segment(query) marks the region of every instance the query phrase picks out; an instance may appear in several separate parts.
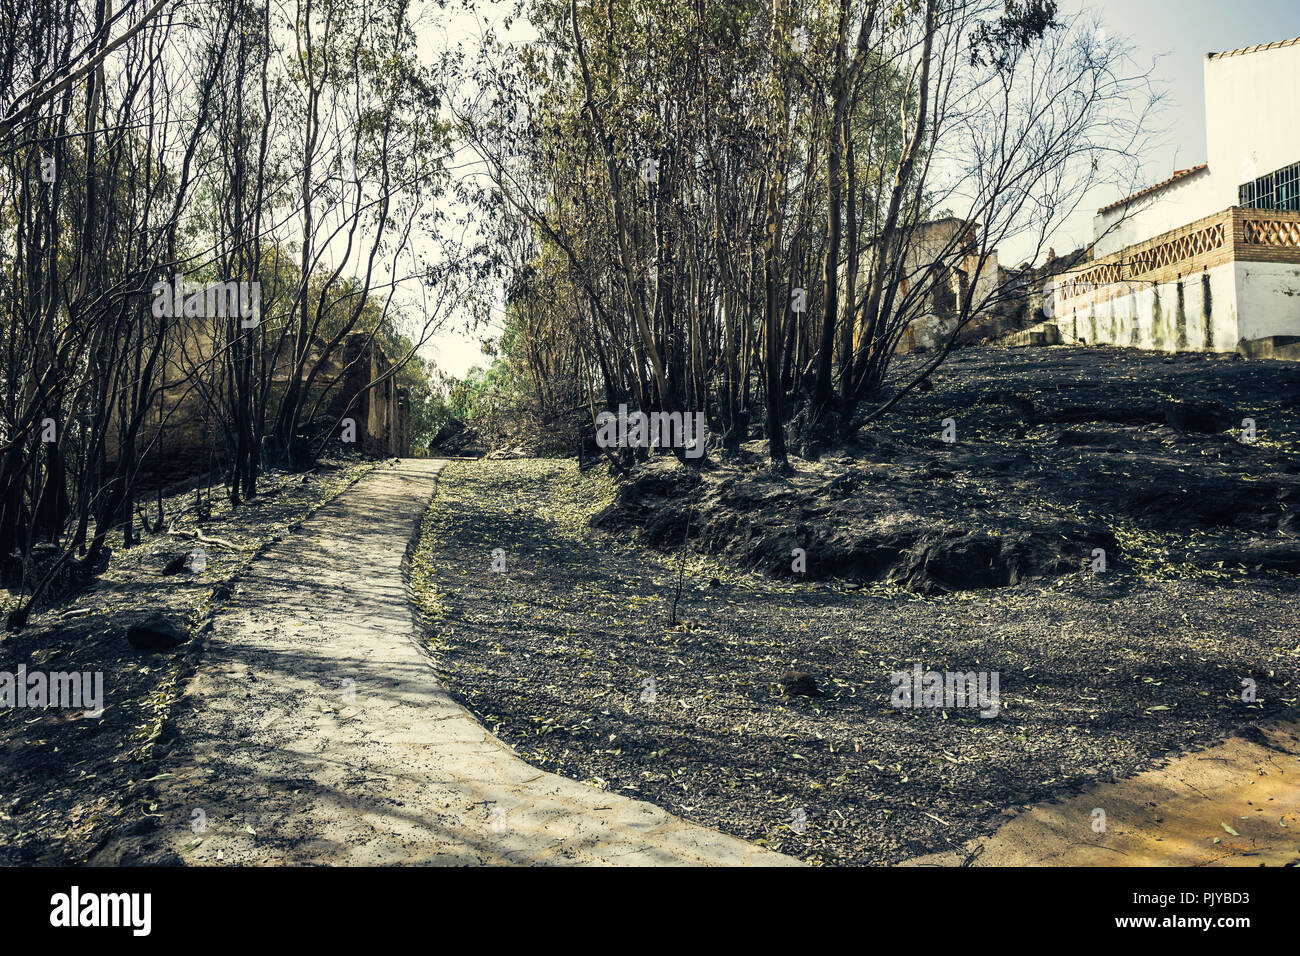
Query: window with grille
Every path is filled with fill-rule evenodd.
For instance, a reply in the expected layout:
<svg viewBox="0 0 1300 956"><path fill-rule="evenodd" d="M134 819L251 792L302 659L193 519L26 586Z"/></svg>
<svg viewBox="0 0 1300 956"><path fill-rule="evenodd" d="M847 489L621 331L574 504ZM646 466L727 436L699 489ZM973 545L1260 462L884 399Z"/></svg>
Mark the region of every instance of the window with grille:
<svg viewBox="0 0 1300 956"><path fill-rule="evenodd" d="M1275 210L1300 211L1300 163L1296 163L1240 186L1239 191L1240 206L1248 208Z"/></svg>

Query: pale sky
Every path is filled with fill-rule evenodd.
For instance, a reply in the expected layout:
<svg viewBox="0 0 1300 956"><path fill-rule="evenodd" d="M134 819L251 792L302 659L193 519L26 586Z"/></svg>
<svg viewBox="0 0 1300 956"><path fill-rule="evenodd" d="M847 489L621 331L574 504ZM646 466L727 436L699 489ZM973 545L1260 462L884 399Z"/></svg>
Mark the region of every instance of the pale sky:
<svg viewBox="0 0 1300 956"><path fill-rule="evenodd" d="M1098 15L1109 36L1122 36L1135 47L1135 56L1142 65L1154 62L1153 80L1166 97L1158 122L1168 133L1142 157L1151 185L1177 170L1206 161L1203 80L1204 54L1300 37L1300 0L1067 0L1061 2L1065 14L1084 9ZM462 377L473 364L487 364L478 343L484 334L496 334L500 328L490 328L477 333L449 332L435 338L424 350L425 357L433 359L443 371ZM429 36L432 43L480 37L481 22L491 23L500 34L502 22L513 10L513 2L475 0L471 11L459 10L448 21L446 35ZM1082 208L1052 239L1051 244L1060 254L1092 239L1091 218L1096 209L1122 197L1111 190L1096 190L1088 196ZM532 37L527 23L517 23L504 36L522 42ZM1008 263L1017 261L1011 248L999 258Z"/></svg>
<svg viewBox="0 0 1300 956"><path fill-rule="evenodd" d="M1206 162L1203 66L1205 54L1300 37L1300 0L1089 0L1061 0L1063 12L1086 10L1098 15L1109 35L1124 37L1135 49L1135 58L1142 66L1153 62L1152 83L1166 96L1156 119L1165 135L1141 157L1147 174L1141 186L1157 184L1177 170ZM1055 235L1053 244L1059 255L1093 239L1091 218L1097 209L1124 197L1113 189L1096 189L1077 214ZM1009 256L999 256L1004 263L1019 261Z"/></svg>

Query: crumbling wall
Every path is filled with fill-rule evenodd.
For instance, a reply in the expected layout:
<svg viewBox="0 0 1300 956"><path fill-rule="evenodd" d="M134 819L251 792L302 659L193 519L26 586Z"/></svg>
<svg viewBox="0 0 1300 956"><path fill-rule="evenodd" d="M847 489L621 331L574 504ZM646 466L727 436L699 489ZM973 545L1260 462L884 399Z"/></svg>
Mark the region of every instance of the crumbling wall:
<svg viewBox="0 0 1300 956"><path fill-rule="evenodd" d="M178 478L193 475L227 460L228 452L212 400L227 393L222 362L213 359L218 337L212 324L199 320L177 320L165 344L156 384L164 386L137 435L136 446L144 471ZM380 381L393 364L368 335L359 333L350 335L324 360L325 342L309 342L308 366L323 364L304 406L304 415L315 413L315 422L303 422L308 433L348 416L356 422L357 443L368 454L384 457L409 455L409 403L405 389L398 386L393 376ZM272 379L269 408L273 414L292 373L292 352L287 343L278 356ZM118 424L109 430L107 456L111 465L120 458L120 415L114 414Z"/></svg>
<svg viewBox="0 0 1300 956"><path fill-rule="evenodd" d="M405 388L399 386L391 372L393 364L378 346L364 334L358 333L348 337L343 346L343 362L347 369L344 389L336 401L336 415L342 415L344 408L357 425L357 441L367 454L383 457L405 457L409 455L409 400Z"/></svg>

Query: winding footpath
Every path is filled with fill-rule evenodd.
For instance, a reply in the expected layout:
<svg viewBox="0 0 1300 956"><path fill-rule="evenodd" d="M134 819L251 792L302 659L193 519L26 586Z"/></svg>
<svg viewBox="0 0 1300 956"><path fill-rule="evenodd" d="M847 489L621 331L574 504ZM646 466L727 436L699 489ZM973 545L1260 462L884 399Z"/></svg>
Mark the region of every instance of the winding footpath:
<svg viewBox="0 0 1300 956"><path fill-rule="evenodd" d="M520 759L447 694L422 650L403 570L406 552L446 461L408 459L382 465L261 555L215 618L198 669L173 717L177 743L160 759L149 797L150 812L95 855L95 864L178 863L205 865L533 864L718 865L796 865L798 861L685 821L653 806L537 770Z"/></svg>

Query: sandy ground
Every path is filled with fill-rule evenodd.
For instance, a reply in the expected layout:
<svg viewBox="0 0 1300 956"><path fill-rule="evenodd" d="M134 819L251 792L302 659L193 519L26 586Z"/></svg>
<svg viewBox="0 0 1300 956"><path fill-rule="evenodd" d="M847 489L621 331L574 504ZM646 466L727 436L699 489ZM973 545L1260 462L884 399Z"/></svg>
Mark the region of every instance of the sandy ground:
<svg viewBox="0 0 1300 956"><path fill-rule="evenodd" d="M1161 768L1055 803L1040 805L1004 825L988 839L972 841L961 849L921 857L904 864L926 866L1300 866L1300 721L1267 726L1173 760Z"/></svg>

